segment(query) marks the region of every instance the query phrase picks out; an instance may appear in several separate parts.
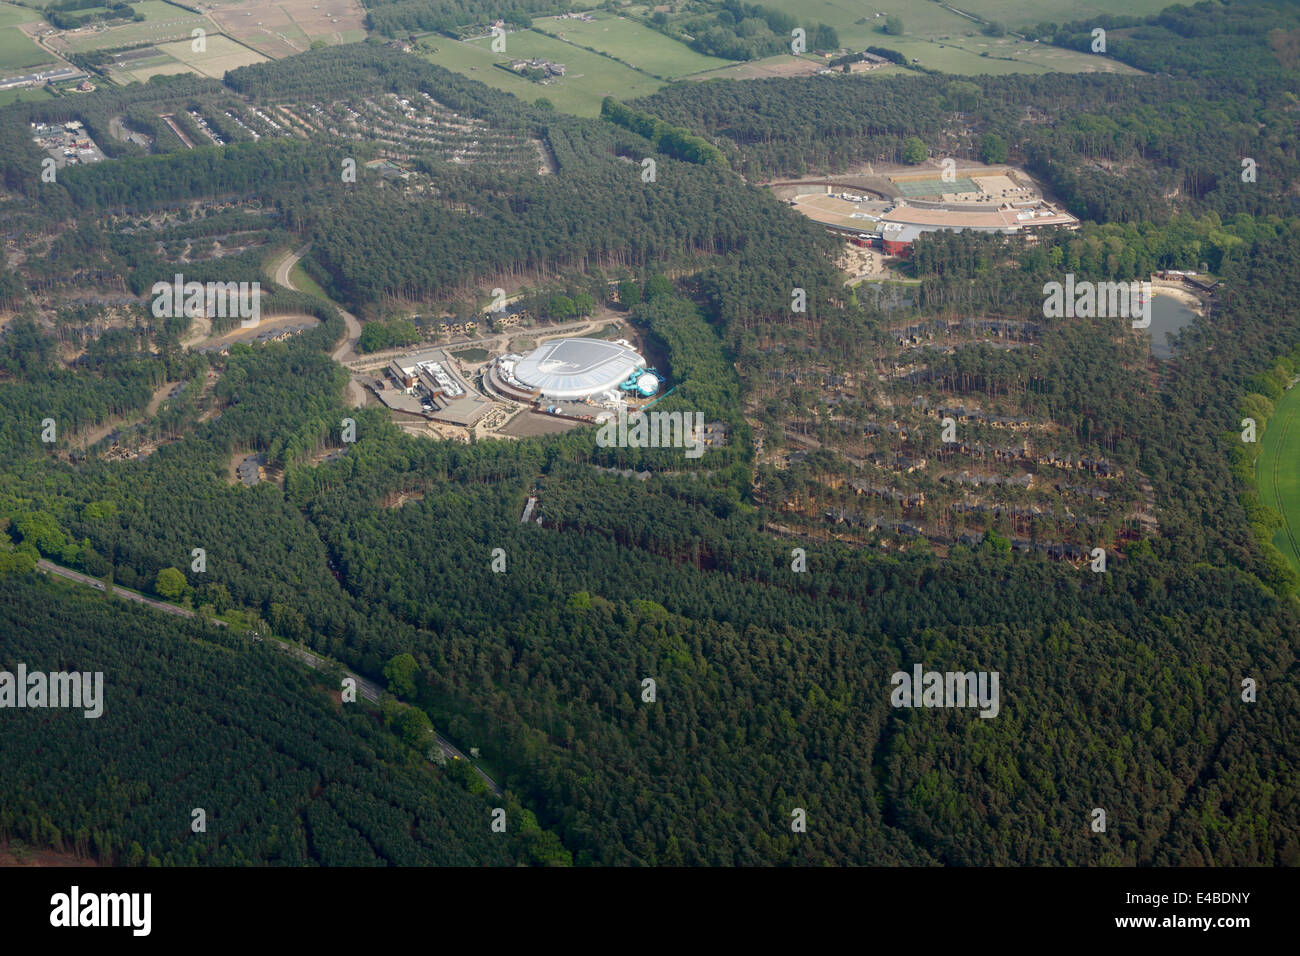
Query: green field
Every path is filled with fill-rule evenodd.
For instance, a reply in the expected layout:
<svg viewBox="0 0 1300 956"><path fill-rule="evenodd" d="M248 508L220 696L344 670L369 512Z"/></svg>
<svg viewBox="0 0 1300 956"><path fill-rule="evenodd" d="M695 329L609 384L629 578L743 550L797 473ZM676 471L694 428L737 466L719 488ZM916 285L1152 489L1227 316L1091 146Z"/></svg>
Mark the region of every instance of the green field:
<svg viewBox="0 0 1300 956"><path fill-rule="evenodd" d="M1169 0L967 0L952 5L984 19L1001 22L1010 28L1029 27L1041 22L1062 23L1086 19L1097 14L1148 16L1156 14L1172 4ZM902 14L907 25L907 13Z"/></svg>
<svg viewBox="0 0 1300 956"><path fill-rule="evenodd" d="M993 38L982 35L980 25L930 0L884 0L866 5L857 0L768 0L764 5L781 10L809 24L825 23L836 28L842 47L858 51L872 44L896 50L928 68L964 75L1063 72L1136 72L1127 66L1106 58L1025 41L1012 37ZM1167 0L1006 0L975 0L952 5L979 17L1025 27L1045 20L1059 23L1074 19L1084 19L1091 13L1151 14L1171 5ZM879 12L901 16L906 33L900 38L880 32L886 18L874 16Z"/></svg>
<svg viewBox="0 0 1300 956"><path fill-rule="evenodd" d="M0 106L5 106L19 102L30 102L51 99L55 98L46 86L21 88L0 91Z"/></svg>
<svg viewBox="0 0 1300 956"><path fill-rule="evenodd" d="M601 101L607 94L625 100L651 94L664 85L660 81L601 56L531 31L508 34L506 54L493 54L490 49L490 36L463 43L442 37L430 37L421 43L422 54L430 61L531 102L544 97L550 100L558 110L584 116L599 116ZM494 62L508 63L511 59L539 57L567 65L567 75L547 85L538 84L493 66Z"/></svg>
<svg viewBox="0 0 1300 956"><path fill-rule="evenodd" d="M145 17L145 22L173 20L179 16L196 16L190 11L164 0L142 0L132 4L134 10Z"/></svg>
<svg viewBox="0 0 1300 956"><path fill-rule="evenodd" d="M220 34L209 34L206 39L206 47L203 53L193 52L189 40L160 45L159 50L198 74L220 79L227 72L243 66L266 62L268 58Z"/></svg>
<svg viewBox="0 0 1300 956"><path fill-rule="evenodd" d="M76 53L130 46L148 42L189 39L194 28L206 30L209 38L221 32L208 18L159 0L143 0L133 5L137 12L145 16L145 21L113 27L106 30L74 35L69 33L63 36Z"/></svg>
<svg viewBox="0 0 1300 956"><path fill-rule="evenodd" d="M1101 72L1132 73L1139 72L1110 58L1009 38L992 38L981 36L927 39L909 35L902 38L880 37L872 44L896 50L927 68L960 75L1065 72Z"/></svg>
<svg viewBox="0 0 1300 956"><path fill-rule="evenodd" d="M586 116L598 115L601 101L607 94L623 100L648 95L664 85L655 76L668 79L745 78L789 72L781 69L789 55L736 64L702 55L633 19L601 13L594 22L555 18L540 18L537 25L555 38L531 30L508 34L506 54L492 54L488 36L463 43L430 36L420 44L429 60L529 101L547 97L559 110ZM888 0L865 6L858 0L770 0L767 5L791 14L811 25L822 22L836 27L843 47L855 51L874 44L897 50L924 67L958 75L1066 72L1137 72L1111 59L1009 37L993 38L980 34L980 25L930 0ZM1142 13L1162 10L1167 0L1048 0L1042 5L1023 0L986 0L982 3L962 3L961 9L1007 22L1036 23L1052 11L1057 23L1069 16L1124 10ZM491 63L538 57L567 65L567 76L544 86L493 67ZM906 32L901 38L882 34L880 11L902 15ZM865 75L875 77L900 71L892 66ZM623 64L580 47L602 51L623 60ZM649 8L634 6L627 13L639 15Z"/></svg>
<svg viewBox="0 0 1300 956"><path fill-rule="evenodd" d="M594 22L555 18L542 18L534 22L548 33L562 35L565 41L611 54L631 66L668 79L676 79L701 72L720 68L734 62L701 54L653 29L622 17L600 14Z"/></svg>
<svg viewBox="0 0 1300 956"><path fill-rule="evenodd" d="M938 196L944 194L978 192L979 188L972 179L964 177L956 178L951 182L946 182L940 177L901 181L895 182L894 186L906 197L915 197Z"/></svg>
<svg viewBox="0 0 1300 956"><path fill-rule="evenodd" d="M901 15L907 34L928 35L948 34L958 36L968 31L978 32L977 25L930 0L879 0L867 4L859 0L766 0L764 6L790 14L802 24L813 25L823 23L835 27L842 45L851 49L860 49L869 44L888 45L878 41L891 39L879 31L886 19L874 15L881 12ZM969 4L957 3L958 7L965 9ZM1029 8L1033 5L1026 1L1023 6ZM855 22L866 17L865 24Z"/></svg>
<svg viewBox="0 0 1300 956"><path fill-rule="evenodd" d="M8 3L0 2L0 27L5 27L25 23L41 20L40 14L35 10Z"/></svg>
<svg viewBox="0 0 1300 956"><path fill-rule="evenodd" d="M324 300L328 300L328 296L324 289L310 276L299 261L289 271L289 282L300 291Z"/></svg>
<svg viewBox="0 0 1300 956"><path fill-rule="evenodd" d="M1295 570L1300 571L1300 457L1300 387L1291 387L1278 402L1262 436L1260 452L1256 464L1256 478L1261 500L1266 505L1283 515L1283 526L1274 536L1273 543Z"/></svg>
<svg viewBox="0 0 1300 956"><path fill-rule="evenodd" d="M7 3L0 3L0 76L21 73L28 68L53 63L55 59L44 51L33 41L18 29L16 25L41 20L39 12Z"/></svg>
<svg viewBox="0 0 1300 956"><path fill-rule="evenodd" d="M113 81L124 85L133 81L146 82L154 75L172 75L191 71L189 68L164 53L158 53L157 55L130 61L129 69L112 68L108 73Z"/></svg>
<svg viewBox="0 0 1300 956"><path fill-rule="evenodd" d="M858 0L765 0L764 6L783 11L809 24L825 23L837 29L841 43L851 48L872 43L889 46L891 38L878 31L886 18L874 16L880 12L901 17L907 36L930 37L947 35L955 39L969 32L979 34L980 25L931 0L878 0L869 4ZM1060 23L1086 19L1093 14L1152 15L1171 5L1171 0L961 0L948 5L985 20L1001 22L1009 27L1027 27L1042 22ZM866 23L855 22L866 17Z"/></svg>
<svg viewBox="0 0 1300 956"><path fill-rule="evenodd" d="M7 75L24 72L26 68L33 67L54 62L54 58L45 52L30 39L15 27L0 28L0 75Z"/></svg>

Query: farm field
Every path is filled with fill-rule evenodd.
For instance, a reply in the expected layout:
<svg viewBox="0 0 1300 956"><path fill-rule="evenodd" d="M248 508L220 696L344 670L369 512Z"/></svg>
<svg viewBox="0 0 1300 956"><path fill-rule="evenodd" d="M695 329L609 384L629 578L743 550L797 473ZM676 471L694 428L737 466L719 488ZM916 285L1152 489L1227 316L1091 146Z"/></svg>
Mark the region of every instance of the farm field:
<svg viewBox="0 0 1300 956"><path fill-rule="evenodd" d="M564 41L609 53L635 68L669 79L677 79L693 74L724 67L734 62L701 54L678 42L633 20L602 14L592 22L559 18L539 18L535 23L548 33L562 36Z"/></svg>
<svg viewBox="0 0 1300 956"><path fill-rule="evenodd" d="M214 78L221 78L226 72L242 66L265 62L268 58L222 35L210 35L207 39L205 52L199 53L193 52L189 40L159 45L160 50L194 72Z"/></svg>
<svg viewBox="0 0 1300 956"><path fill-rule="evenodd" d="M1137 73L1133 68L1109 58L1008 38L977 37L958 37L956 41L919 39L908 36L901 38L884 38L876 44L894 49L925 67L959 75L1065 72ZM988 57L979 55L987 51Z"/></svg>
<svg viewBox="0 0 1300 956"><path fill-rule="evenodd" d="M991 38L981 34L979 24L931 0L886 0L865 6L856 0L772 0L766 5L785 12L809 24L821 22L835 27L842 46L856 51L872 45L894 49L932 69L964 75L1061 72L1137 72L1122 64L1105 58L1024 41L1014 37ZM1047 0L1042 4L1026 0L978 0L954 6L985 19L1026 26L1045 21L1061 22L1085 18L1088 12L1137 14L1154 13L1169 5L1165 0L1077 0ZM906 33L900 38L880 32L886 18L874 15L881 12L901 16Z"/></svg>
<svg viewBox="0 0 1300 956"><path fill-rule="evenodd" d="M995 38L979 35L969 38L958 38L945 42L944 49L936 52L943 54L954 49L953 56L969 54L981 60L989 73L1010 72L1100 72L1136 74L1140 71L1113 59L1039 43L1027 42L1008 37ZM990 59L1005 69L996 69L989 63ZM924 55L917 53L923 64L927 62ZM1002 57L1013 57L1016 62L1009 62ZM979 55L985 52L990 55L986 58Z"/></svg>
<svg viewBox="0 0 1300 956"><path fill-rule="evenodd" d="M145 22L127 24L103 30L87 29L63 33L60 38L73 52L85 52L129 46L145 43L185 39L188 43L192 30L198 28L205 30L210 35L219 32L210 19L161 0L144 0L133 7L146 17Z"/></svg>
<svg viewBox="0 0 1300 956"><path fill-rule="evenodd" d="M538 26L552 37L530 30L507 34L507 53L492 55L488 36L461 44L431 36L420 44L425 49L439 47L439 54L425 54L433 61L530 101L546 97L560 110L581 115L598 115L600 100L608 94L623 99L649 94L663 85L650 73L668 80L725 78L740 79L811 75L825 62L818 58L783 55L738 64L702 55L634 20L602 13L592 22L554 17L539 19ZM842 47L859 50L873 44L894 49L925 67L959 75L1066 72L1138 72L1115 60L1009 37L988 37L980 33L978 24L930 0L901 3L895 0L867 9L855 0L775 0L770 4L812 24L823 22L837 27ZM534 56L566 64L567 76L547 86L511 77L489 64ZM977 15L1008 19L1016 9L1032 11L1019 22L1038 23L1040 8L1023 0L987 0L981 5L962 6ZM907 33L899 38L880 33L881 11L902 15ZM1082 5L1105 13L1124 6L1119 1L1100 0ZM1162 0L1136 0L1135 12L1164 8ZM890 65L866 75L883 77L901 69ZM1051 9L1071 10L1066 0L1051 0ZM603 51L625 62L619 63L580 47ZM647 8L631 7L628 12L639 15Z"/></svg>
<svg viewBox="0 0 1300 956"><path fill-rule="evenodd" d="M955 39L967 32L979 33L979 25L948 8L954 7L985 20L998 21L1009 27L1027 27L1042 22L1060 23L1086 19L1093 14L1152 15L1171 5L1169 0L1012 0L963 0L945 6L932 0L880 0L866 5L859 0L769 0L763 5L782 11L811 24L821 22L837 28L841 44L851 47L871 44L889 46L894 38L879 32L886 19L875 14L897 15L902 18L906 37L929 37L947 35ZM866 17L864 24L855 22Z"/></svg>
<svg viewBox="0 0 1300 956"><path fill-rule="evenodd" d="M41 17L37 11L6 3L0 3L0 76L22 73L28 68L54 62L53 58L18 28L19 24L39 21Z"/></svg>
<svg viewBox="0 0 1300 956"><path fill-rule="evenodd" d="M869 4L856 0L769 0L765 6L785 12L810 26L820 22L835 27L842 46L857 50L867 45L890 45L886 41L894 39L880 32L886 17L877 17L877 13L902 16L906 33L926 36L942 34L960 35L969 30L979 30L973 22L930 0L881 0ZM1021 4L1027 9L1032 9L1032 4L1026 0ZM970 6L959 2L961 10ZM865 23L856 23L865 18Z"/></svg>
<svg viewBox="0 0 1300 956"><path fill-rule="evenodd" d="M1062 23L1086 19L1090 16L1104 14L1142 16L1154 15L1172 4L1166 0L964 0L954 6L987 20L998 21L1011 28L1031 26L1041 22ZM901 11L907 25L908 14Z"/></svg>
<svg viewBox="0 0 1300 956"><path fill-rule="evenodd" d="M364 20L365 12L357 0L282 0L274 3L240 0L240 2L219 5L208 14L228 36L273 58L278 58L307 50L312 42L319 39L331 44L356 42L365 38Z"/></svg>
<svg viewBox="0 0 1300 956"><path fill-rule="evenodd" d="M157 75L173 75L193 71L184 64L163 53L158 53L153 56L130 60L129 69L116 68L110 69L109 73L113 81L124 85L133 81L147 82L150 77Z"/></svg>
<svg viewBox="0 0 1300 956"><path fill-rule="evenodd" d="M53 99L54 97L45 86L39 87L26 87L0 91L0 107L20 102L32 102Z"/></svg>
<svg viewBox="0 0 1300 956"><path fill-rule="evenodd" d="M41 17L38 11L25 7L5 2L0 2L0 27L6 27L24 23L40 21Z"/></svg>
<svg viewBox="0 0 1300 956"><path fill-rule="evenodd" d="M28 68L53 63L53 58L15 27L0 28L0 75L10 75L25 72Z"/></svg>
<svg viewBox="0 0 1300 956"><path fill-rule="evenodd" d="M1262 436L1260 453L1256 463L1257 484L1262 502L1283 515L1284 523L1274 536L1273 543L1295 570L1300 571L1300 489L1300 412L1300 387L1292 387L1279 400Z"/></svg>
<svg viewBox="0 0 1300 956"><path fill-rule="evenodd" d="M490 51L491 37L486 37L466 42L453 41L444 37L430 37L421 43L422 54L432 62L513 94L530 102L545 97L559 110L582 116L598 116L602 99L609 94L622 100L648 95L664 86L662 82L601 56L530 30L507 34L507 53L495 54ZM539 57L567 65L567 75L549 84L538 84L492 66L494 62L507 63L512 59Z"/></svg>

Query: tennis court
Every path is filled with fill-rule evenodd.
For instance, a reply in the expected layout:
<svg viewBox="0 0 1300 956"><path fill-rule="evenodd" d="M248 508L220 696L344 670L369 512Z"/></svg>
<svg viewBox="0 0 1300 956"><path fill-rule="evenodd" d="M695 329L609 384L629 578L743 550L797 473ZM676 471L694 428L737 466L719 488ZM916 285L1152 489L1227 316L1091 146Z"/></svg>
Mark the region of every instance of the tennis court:
<svg viewBox="0 0 1300 956"><path fill-rule="evenodd" d="M960 177L948 183L938 177L934 178L905 180L892 180L893 185L906 197L939 196L944 194L977 193L983 192L973 179Z"/></svg>

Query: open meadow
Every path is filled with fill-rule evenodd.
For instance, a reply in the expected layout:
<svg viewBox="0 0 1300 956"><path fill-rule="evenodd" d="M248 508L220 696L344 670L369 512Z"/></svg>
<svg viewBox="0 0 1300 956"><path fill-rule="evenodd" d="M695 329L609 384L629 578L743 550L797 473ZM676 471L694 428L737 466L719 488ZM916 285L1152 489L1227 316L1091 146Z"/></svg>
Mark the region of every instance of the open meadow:
<svg viewBox="0 0 1300 956"><path fill-rule="evenodd" d="M1283 525L1274 535L1273 544L1283 554L1294 569L1300 572L1300 470L1294 466L1300 459L1300 387L1291 387L1275 405L1275 410L1262 435L1260 452L1256 464L1257 485L1263 503L1283 515Z"/></svg>
<svg viewBox="0 0 1300 956"><path fill-rule="evenodd" d="M531 102L543 97L549 99L557 109L583 116L599 115L601 101L607 95L626 100L651 94L664 85L661 81L602 56L529 30L507 34L507 52L498 55L490 50L491 38L485 37L465 42L457 42L444 37L430 37L421 42L421 53L429 60ZM532 57L566 65L566 75L544 85L492 65Z"/></svg>
<svg viewBox="0 0 1300 956"><path fill-rule="evenodd" d="M196 73L215 78L221 78L226 72L242 66L265 62L268 58L222 35L210 35L207 39L205 52L199 53L193 52L190 42L186 41L161 45L158 49Z"/></svg>
<svg viewBox="0 0 1300 956"><path fill-rule="evenodd" d="M634 20L602 13L589 22L570 18L540 18L534 22L540 29L573 44L601 51L617 58L630 66L670 80L727 66L731 61L698 53L687 46Z"/></svg>
<svg viewBox="0 0 1300 956"><path fill-rule="evenodd" d="M219 31L210 19L162 0L143 0L133 7L146 18L143 22L133 23L101 29L90 27L63 33L60 38L72 52L86 52L132 46L145 43L157 43L191 38L193 29L202 29L211 35Z"/></svg>
<svg viewBox="0 0 1300 956"><path fill-rule="evenodd" d="M19 74L30 68L55 62L53 58L41 48L19 28L20 24L35 22L41 19L38 11L8 3L0 3L0 76Z"/></svg>

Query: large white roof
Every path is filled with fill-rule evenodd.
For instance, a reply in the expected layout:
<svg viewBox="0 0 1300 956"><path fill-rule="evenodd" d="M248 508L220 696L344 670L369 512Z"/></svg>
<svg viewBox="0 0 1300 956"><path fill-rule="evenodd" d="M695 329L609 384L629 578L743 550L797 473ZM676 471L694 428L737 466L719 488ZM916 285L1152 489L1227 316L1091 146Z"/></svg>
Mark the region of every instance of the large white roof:
<svg viewBox="0 0 1300 956"><path fill-rule="evenodd" d="M643 357L632 349L612 342L588 338L569 338L551 341L534 350L517 362L513 371L514 377L526 386L539 389L544 397L559 399L584 398L618 386L637 368L645 365Z"/></svg>

